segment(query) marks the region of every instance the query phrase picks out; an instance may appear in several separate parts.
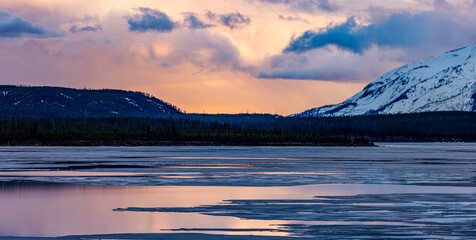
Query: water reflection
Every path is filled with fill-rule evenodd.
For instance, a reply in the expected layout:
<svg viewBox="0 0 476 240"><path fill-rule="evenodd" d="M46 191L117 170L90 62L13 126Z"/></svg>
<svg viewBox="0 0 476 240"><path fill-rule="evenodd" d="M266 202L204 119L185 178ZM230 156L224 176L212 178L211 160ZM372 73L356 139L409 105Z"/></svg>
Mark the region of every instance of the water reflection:
<svg viewBox="0 0 476 240"><path fill-rule="evenodd" d="M346 148L306 147L48 147L0 148L0 236L54 236L122 233L202 232L209 233L308 236L346 240L350 236L373 236L402 237L404 233L412 237L447 239L451 237L474 236L476 210L476 165L475 144L385 144L381 147Z"/></svg>
<svg viewBox="0 0 476 240"><path fill-rule="evenodd" d="M256 188L241 189L236 191L229 188L215 187L123 187L101 186L86 186L55 184L17 184L4 184L0 193L0 235L27 236L51 236L117 233L153 233L162 232L166 229L172 229L181 227L192 228L214 227L231 228L269 228L269 222L260 220L245 221L230 217L225 217L217 221L215 217L197 214L171 213L142 213L112 212L113 208L135 205L154 207L188 206L188 207L205 204L215 204L220 202L224 196L240 196L248 198L253 195L260 196L260 190ZM277 224L282 222L273 222Z"/></svg>
<svg viewBox="0 0 476 240"><path fill-rule="evenodd" d="M198 229L226 229L218 232L229 234L288 235L287 231L281 231L279 225L288 224L313 224L313 222L303 221L244 219L228 216L211 216L197 213L157 212L118 212L111 209L130 207L160 208L177 207L194 207L204 205L216 205L224 204L224 200L231 199L239 200L266 199L311 199L315 196L339 196L361 194L392 193L423 193L427 192L452 193L475 193L475 188L455 187L434 187L394 185L316 185L285 187L251 187L183 186L97 186L8 182L2 182L0 193L0 236L53 236L76 235L122 233L153 233L168 232L172 229L188 229L188 233L203 231ZM343 224L338 221L322 221L315 224ZM386 222L391 225L405 224L396 222ZM365 224L383 224L370 221Z"/></svg>

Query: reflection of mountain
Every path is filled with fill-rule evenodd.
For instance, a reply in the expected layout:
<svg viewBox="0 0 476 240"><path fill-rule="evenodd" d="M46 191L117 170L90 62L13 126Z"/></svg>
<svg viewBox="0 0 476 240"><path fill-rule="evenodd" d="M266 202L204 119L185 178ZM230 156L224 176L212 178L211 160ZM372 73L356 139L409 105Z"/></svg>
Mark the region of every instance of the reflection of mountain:
<svg viewBox="0 0 476 240"><path fill-rule="evenodd" d="M104 89L104 90L83 90L67 88L53 87L29 87L7 86L0 86L0 116L41 116L82 117L132 116L145 116L149 117L162 116L172 114L180 114L180 111L175 107L161 100L140 92L136 92Z"/></svg>
<svg viewBox="0 0 476 240"><path fill-rule="evenodd" d="M295 116L311 117L316 116L342 116L408 113L438 111L476 111L476 44L468 47L451 51L439 57L426 59L421 61L411 63L391 71L387 73L368 85L359 93L340 104L321 107L309 110Z"/></svg>

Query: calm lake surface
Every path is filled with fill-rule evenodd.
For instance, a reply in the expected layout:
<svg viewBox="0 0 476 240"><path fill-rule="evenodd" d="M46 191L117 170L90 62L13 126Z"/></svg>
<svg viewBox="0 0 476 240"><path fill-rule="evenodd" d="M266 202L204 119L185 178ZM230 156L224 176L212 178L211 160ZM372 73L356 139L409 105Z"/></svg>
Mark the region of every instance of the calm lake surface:
<svg viewBox="0 0 476 240"><path fill-rule="evenodd" d="M74 235L81 239L114 238L141 239L152 238L175 239L183 237L205 239L218 235L218 239L236 235L246 240L251 235L265 239L308 238L344 239L357 238L476 239L476 144L464 143L393 144L381 143L376 147L116 147L0 147L0 237L57 237Z"/></svg>

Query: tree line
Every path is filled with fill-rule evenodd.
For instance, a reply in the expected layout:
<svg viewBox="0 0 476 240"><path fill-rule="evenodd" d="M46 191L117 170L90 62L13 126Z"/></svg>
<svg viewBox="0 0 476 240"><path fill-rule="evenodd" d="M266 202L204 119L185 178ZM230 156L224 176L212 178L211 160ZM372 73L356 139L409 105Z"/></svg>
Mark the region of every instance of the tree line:
<svg viewBox="0 0 476 240"><path fill-rule="evenodd" d="M51 117L20 117L0 118L0 145L20 145L27 144L50 145L159 145L168 144L239 145L369 145L373 141L476 141L476 113L464 112L439 112L430 113L368 116L319 118L288 118L275 115L260 114L214 115L197 114L177 115L160 118L138 117L71 118Z"/></svg>

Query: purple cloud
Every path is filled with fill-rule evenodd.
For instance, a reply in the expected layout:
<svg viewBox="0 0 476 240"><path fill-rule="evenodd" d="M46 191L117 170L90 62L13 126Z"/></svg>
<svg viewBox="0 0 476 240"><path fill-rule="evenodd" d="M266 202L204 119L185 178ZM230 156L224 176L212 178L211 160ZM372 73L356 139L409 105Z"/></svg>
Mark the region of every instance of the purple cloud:
<svg viewBox="0 0 476 240"><path fill-rule="evenodd" d="M234 13L222 14L217 14L210 11L207 14L207 16L210 20L215 21L225 26L230 28L232 30L236 29L241 28L250 24L251 20L250 18L238 12Z"/></svg>
<svg viewBox="0 0 476 240"><path fill-rule="evenodd" d="M44 27L31 22L17 16L15 16L4 10L0 10L0 38L11 38L30 37L35 38L56 37L61 35L61 34L45 29Z"/></svg>
<svg viewBox="0 0 476 240"><path fill-rule="evenodd" d="M338 4L331 2L328 0L257 0L257 1L265 3L275 4L279 4L284 5L288 7L292 10L295 11L312 13L317 11L334 12L340 9L341 8Z"/></svg>
<svg viewBox="0 0 476 240"><path fill-rule="evenodd" d="M168 15L158 10L147 8L142 7L138 9L142 14L137 14L126 19L129 25L129 31L142 32L152 31L163 32L169 32L173 30L176 26L176 25L171 19Z"/></svg>
<svg viewBox="0 0 476 240"><path fill-rule="evenodd" d="M90 31L88 32L102 31L102 26L98 25L94 26L89 26L79 27L75 25L70 28L70 31L71 33L86 32Z"/></svg>
<svg viewBox="0 0 476 240"><path fill-rule="evenodd" d="M208 24L204 22L195 15L196 14L191 13L187 15L184 20L186 26L187 26L192 29L204 29L215 26L216 25L210 24Z"/></svg>
<svg viewBox="0 0 476 240"><path fill-rule="evenodd" d="M432 50L449 49L470 44L476 41L476 28L468 21L463 21L464 16L458 19L450 13L440 12L423 12L418 14L402 13L394 14L386 18L381 21L366 25L359 24L354 17L348 18L346 22L328 27L317 31L310 30L305 32L300 36L292 40L283 52L304 52L329 46L334 45L341 49L357 53L361 53L375 45L379 47L401 48L405 49L418 48L431 51Z"/></svg>

